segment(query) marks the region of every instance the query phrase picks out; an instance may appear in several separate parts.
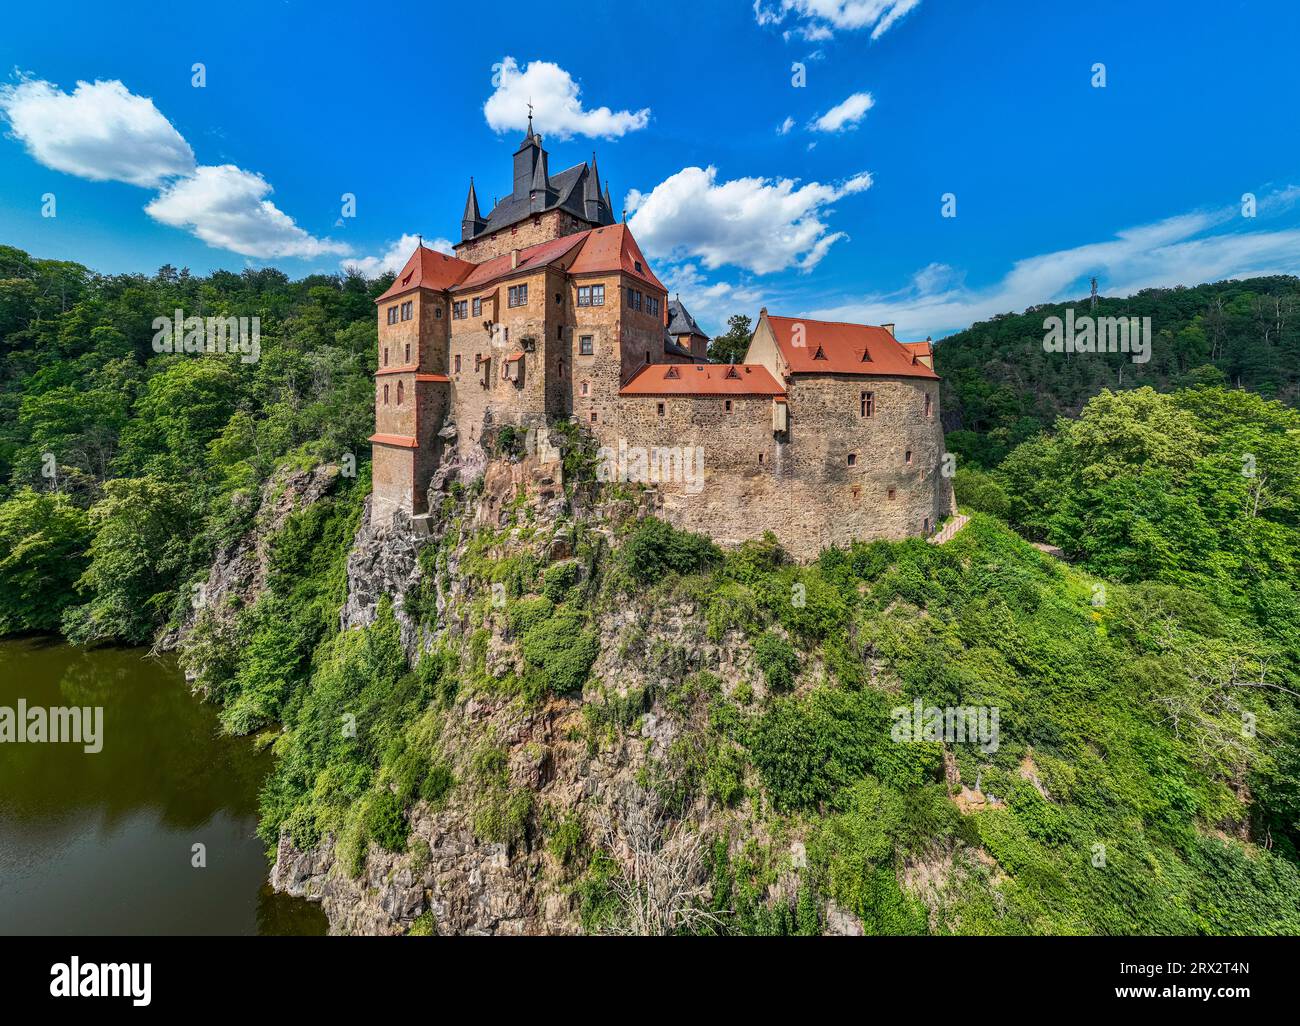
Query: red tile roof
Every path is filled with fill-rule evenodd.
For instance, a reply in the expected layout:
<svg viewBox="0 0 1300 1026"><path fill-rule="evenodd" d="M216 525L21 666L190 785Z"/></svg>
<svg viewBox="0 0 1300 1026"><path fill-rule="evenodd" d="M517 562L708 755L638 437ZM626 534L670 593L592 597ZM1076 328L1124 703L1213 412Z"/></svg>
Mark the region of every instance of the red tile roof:
<svg viewBox="0 0 1300 1026"><path fill-rule="evenodd" d="M535 269L548 265L569 252L581 241L586 233L578 233L518 250L518 263L512 267L512 254L508 252L489 259L473 267L473 271L458 284L457 291L479 288L509 274Z"/></svg>
<svg viewBox="0 0 1300 1026"><path fill-rule="evenodd" d="M755 395L781 397L786 392L765 367L757 364L650 364L645 367L624 386L619 391L620 396L672 396L677 395L706 396Z"/></svg>
<svg viewBox="0 0 1300 1026"><path fill-rule="evenodd" d="M379 303L420 287L437 290L445 290L462 281L474 268L474 264L441 253L423 246L419 246L396 277L393 283L375 302Z"/></svg>
<svg viewBox="0 0 1300 1026"><path fill-rule="evenodd" d="M928 339L927 340L918 342L905 342L899 343L915 355L920 356L933 356L934 349L932 341Z"/></svg>
<svg viewBox="0 0 1300 1026"><path fill-rule="evenodd" d="M937 379L935 372L918 361L915 352L896 340L885 328L842 322L830 322L768 315L768 319L784 361L793 373L828 373L879 376L907 376ZM795 324L802 325L802 345L795 345Z"/></svg>
<svg viewBox="0 0 1300 1026"><path fill-rule="evenodd" d="M569 273L576 274L621 271L627 275L639 278L648 284L666 293L666 289L653 272L626 224L620 223L586 231L582 248L569 268ZM636 270L639 263L641 270Z"/></svg>
<svg viewBox="0 0 1300 1026"><path fill-rule="evenodd" d="M387 434L373 434L368 440L374 443L383 444L407 448L419 448L415 437Z"/></svg>

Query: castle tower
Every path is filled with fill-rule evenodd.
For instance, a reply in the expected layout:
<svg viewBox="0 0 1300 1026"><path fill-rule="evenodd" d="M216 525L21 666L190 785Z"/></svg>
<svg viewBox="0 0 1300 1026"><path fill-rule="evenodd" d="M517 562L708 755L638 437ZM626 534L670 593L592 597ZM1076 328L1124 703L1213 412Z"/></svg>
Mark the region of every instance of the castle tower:
<svg viewBox="0 0 1300 1026"><path fill-rule="evenodd" d="M376 374L376 411L375 434L371 436L373 477L372 522L384 523L398 510L419 515L427 511L427 486L441 454L440 431L449 405L449 380L446 367L451 309L447 290L464 279L474 266L426 247L421 243L388 289L376 301L378 312L378 368Z"/></svg>

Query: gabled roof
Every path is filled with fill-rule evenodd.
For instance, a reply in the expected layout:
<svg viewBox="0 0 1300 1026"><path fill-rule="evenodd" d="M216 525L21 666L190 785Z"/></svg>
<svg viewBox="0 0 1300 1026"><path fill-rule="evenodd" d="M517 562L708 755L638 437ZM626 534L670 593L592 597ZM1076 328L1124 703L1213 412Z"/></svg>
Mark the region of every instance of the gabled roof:
<svg viewBox="0 0 1300 1026"><path fill-rule="evenodd" d="M934 352L933 342L929 339L918 342L905 342L899 343L910 352L917 356L927 356L932 357Z"/></svg>
<svg viewBox="0 0 1300 1026"><path fill-rule="evenodd" d="M762 365L755 364L651 364L646 366L619 390L620 396L740 396L785 396L785 390Z"/></svg>
<svg viewBox="0 0 1300 1026"><path fill-rule="evenodd" d="M375 302L379 303L418 288L441 290L449 289L463 280L474 270L474 264L444 254L420 245L408 260L391 285Z"/></svg>
<svg viewBox="0 0 1300 1026"><path fill-rule="evenodd" d="M917 360L915 352L895 339L891 333L882 327L840 322L831 322L769 315L767 319L783 359L792 373L826 373L880 376L904 376L937 379L935 372ZM796 345L795 325L802 325L802 345Z"/></svg>
<svg viewBox="0 0 1300 1026"><path fill-rule="evenodd" d="M456 292L479 288L507 275L526 270L533 270L548 265L568 253L583 240L585 233L577 233L518 250L518 261L512 268L512 254L508 252L491 258L477 265L468 265L473 269L457 287Z"/></svg>
<svg viewBox="0 0 1300 1026"><path fill-rule="evenodd" d="M681 302L676 298L667 303L668 321L667 330L670 335L676 336L685 334L707 337Z"/></svg>
<svg viewBox="0 0 1300 1026"><path fill-rule="evenodd" d="M626 224L620 223L590 230L582 234L584 238L582 248L568 269L570 274L592 273L618 271L637 278L662 291L667 290L654 274Z"/></svg>

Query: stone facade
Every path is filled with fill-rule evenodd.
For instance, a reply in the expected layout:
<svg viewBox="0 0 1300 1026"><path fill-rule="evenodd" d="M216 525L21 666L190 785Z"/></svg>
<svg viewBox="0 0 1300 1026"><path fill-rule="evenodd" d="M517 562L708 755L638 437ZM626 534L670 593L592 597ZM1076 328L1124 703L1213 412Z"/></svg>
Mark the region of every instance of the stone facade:
<svg viewBox="0 0 1300 1026"><path fill-rule="evenodd" d="M761 316L744 364L729 368L704 363L705 338L677 299L672 303L671 332L667 294L624 225L607 223L607 204L588 222L561 206L529 214L525 198L515 197L517 217L501 203L483 220L472 187L456 258L433 259L420 250L379 303L380 370L377 376L373 520L426 512L429 482L455 468L473 475L488 463L485 442L504 424L523 430L570 418L595 439L615 479L652 485L655 507L671 523L733 545L771 531L796 558L813 558L826 545L931 534L954 508L950 481L941 474L944 446L931 344L896 342L892 325L883 328ZM529 178L519 161L533 161L535 183L550 181L598 193L593 164L545 178L545 154L532 132L516 155L516 180ZM669 473L644 477L649 452ZM534 206L557 201L539 185L533 191ZM505 211L514 221L488 230Z"/></svg>

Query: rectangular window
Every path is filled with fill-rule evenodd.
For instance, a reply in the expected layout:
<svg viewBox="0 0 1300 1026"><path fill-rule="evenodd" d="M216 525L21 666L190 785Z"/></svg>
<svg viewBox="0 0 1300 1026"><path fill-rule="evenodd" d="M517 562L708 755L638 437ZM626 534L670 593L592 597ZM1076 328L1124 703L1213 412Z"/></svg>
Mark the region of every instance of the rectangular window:
<svg viewBox="0 0 1300 1026"><path fill-rule="evenodd" d="M857 458L856 453L849 453L847 457L847 465L850 467L856 466Z"/></svg>
<svg viewBox="0 0 1300 1026"><path fill-rule="evenodd" d="M597 412L593 410L590 414L590 421L593 423L597 422Z"/></svg>
<svg viewBox="0 0 1300 1026"><path fill-rule="evenodd" d="M724 408L726 413L732 412L733 406L733 401L729 399L725 401Z"/></svg>
<svg viewBox="0 0 1300 1026"><path fill-rule="evenodd" d="M408 342L405 346L405 353L404 362L409 365L411 357L410 349L411 349L410 345Z"/></svg>
<svg viewBox="0 0 1300 1026"><path fill-rule="evenodd" d="M581 383L581 395L586 397L589 393L589 384L586 380Z"/></svg>
<svg viewBox="0 0 1300 1026"><path fill-rule="evenodd" d="M453 302L453 319L464 319L467 314L467 302L463 300Z"/></svg>
<svg viewBox="0 0 1300 1026"><path fill-rule="evenodd" d="M931 417L932 413L932 399L930 394L926 394L924 402L924 413L927 418Z"/></svg>
<svg viewBox="0 0 1300 1026"><path fill-rule="evenodd" d="M461 356L458 354L454 356L454 372L459 374L461 370Z"/></svg>
<svg viewBox="0 0 1300 1026"><path fill-rule="evenodd" d="M662 401L657 404L657 414L660 418L664 417L665 413L665 405Z"/></svg>
<svg viewBox="0 0 1300 1026"><path fill-rule="evenodd" d="M605 301L605 286L601 284L591 286L591 305L596 306L603 306Z"/></svg>
<svg viewBox="0 0 1300 1026"><path fill-rule="evenodd" d="M401 304L400 319L404 321L412 319L413 315L413 301L408 301Z"/></svg>
<svg viewBox="0 0 1300 1026"><path fill-rule="evenodd" d="M398 322L398 307L395 305L388 308L387 313L387 321L390 325Z"/></svg>
<svg viewBox="0 0 1300 1026"><path fill-rule="evenodd" d="M442 319L443 310L440 304L434 306L435 319Z"/></svg>
<svg viewBox="0 0 1300 1026"><path fill-rule="evenodd" d="M472 313L475 318L479 317L482 313L482 298L474 298L472 301Z"/></svg>
<svg viewBox="0 0 1300 1026"><path fill-rule="evenodd" d="M892 487L888 489L887 495L889 500L894 500L896 497L896 489Z"/></svg>
<svg viewBox="0 0 1300 1026"><path fill-rule="evenodd" d="M383 352L383 365L386 366L388 365L388 356L389 352L388 347L384 347Z"/></svg>
<svg viewBox="0 0 1300 1026"><path fill-rule="evenodd" d="M860 416L868 419L874 415L874 393L870 391L862 391L860 397Z"/></svg>
<svg viewBox="0 0 1300 1026"><path fill-rule="evenodd" d="M912 456L912 450L905 450L905 464L911 466L913 461Z"/></svg>
<svg viewBox="0 0 1300 1026"><path fill-rule="evenodd" d="M588 307L592 305L592 286L579 286L577 304L580 307Z"/></svg>
<svg viewBox="0 0 1300 1026"><path fill-rule="evenodd" d="M527 283L508 287L508 306L513 308L527 305L528 297L528 286Z"/></svg>
<svg viewBox="0 0 1300 1026"><path fill-rule="evenodd" d="M585 335L587 336L580 336L579 343L579 351L580 355L589 356L594 354L594 341L593 336Z"/></svg>

